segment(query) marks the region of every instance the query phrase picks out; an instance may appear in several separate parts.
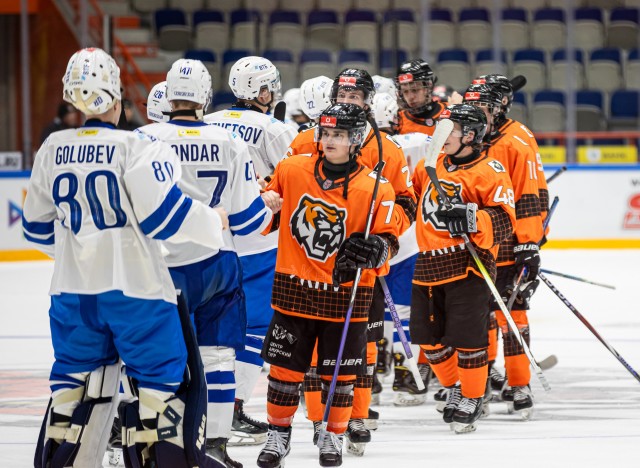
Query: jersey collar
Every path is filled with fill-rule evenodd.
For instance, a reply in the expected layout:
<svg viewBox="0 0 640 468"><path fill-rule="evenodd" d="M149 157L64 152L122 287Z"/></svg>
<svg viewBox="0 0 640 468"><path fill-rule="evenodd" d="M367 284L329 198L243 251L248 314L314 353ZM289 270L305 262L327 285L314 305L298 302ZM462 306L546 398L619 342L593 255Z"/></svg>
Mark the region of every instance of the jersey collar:
<svg viewBox="0 0 640 468"><path fill-rule="evenodd" d="M92 118L93 119L89 119L81 126L84 127L97 127L113 129L117 129L117 128L114 124L107 122L102 121L98 119Z"/></svg>
<svg viewBox="0 0 640 468"><path fill-rule="evenodd" d="M169 123L175 125L189 127L198 127L207 126L210 125L202 121L197 121L177 120L170 120Z"/></svg>

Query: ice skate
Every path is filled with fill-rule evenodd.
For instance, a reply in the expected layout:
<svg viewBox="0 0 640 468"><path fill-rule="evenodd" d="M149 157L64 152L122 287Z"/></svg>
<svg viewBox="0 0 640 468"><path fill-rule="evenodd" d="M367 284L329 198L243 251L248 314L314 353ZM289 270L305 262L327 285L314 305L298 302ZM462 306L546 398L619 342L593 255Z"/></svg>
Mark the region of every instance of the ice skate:
<svg viewBox="0 0 640 468"><path fill-rule="evenodd" d="M314 445L318 445L318 439L322 423L321 421L313 421L314 432L313 437L313 443Z"/></svg>
<svg viewBox="0 0 640 468"><path fill-rule="evenodd" d="M393 385L394 395L394 400L393 402L395 406L416 406L424 404L426 400L426 396L429 380L431 376L431 368L426 364L418 364L419 371L425 385L424 390L419 390L414 379L413 375L409 369L403 365L405 357L399 353L394 354L395 368L394 370L395 374Z"/></svg>
<svg viewBox="0 0 640 468"><path fill-rule="evenodd" d="M506 382L505 376L502 375L499 370L492 366L489 374L489 378L491 389L499 394L502 390Z"/></svg>
<svg viewBox="0 0 640 468"><path fill-rule="evenodd" d="M242 400L236 400L234 408L232 427L232 435L227 444L229 446L254 445L262 444L266 441L268 429L268 424L255 420L244 413Z"/></svg>
<svg viewBox="0 0 640 468"><path fill-rule="evenodd" d="M277 468L284 467L284 458L290 453L291 427L281 427L270 425L267 434L267 440L265 446L260 453L257 460L257 466L261 468Z"/></svg>
<svg viewBox="0 0 640 468"><path fill-rule="evenodd" d="M477 427L477 420L479 419L482 412L482 404L483 398L469 398L463 397L457 408L453 414L453 418L452 427L456 434L467 433L475 431Z"/></svg>
<svg viewBox="0 0 640 468"><path fill-rule="evenodd" d="M368 414L368 418L364 419L364 424L365 426L369 431L378 429L378 424L379 414L378 412L371 409L369 409Z"/></svg>
<svg viewBox="0 0 640 468"><path fill-rule="evenodd" d="M443 419L445 423L452 423L454 414L456 412L459 405L462 399L461 391L459 383L455 386L447 388L447 398L442 411L443 415Z"/></svg>
<svg viewBox="0 0 640 468"><path fill-rule="evenodd" d="M345 434L346 438L346 448L348 452L356 456L363 456L365 449L367 443L371 441L371 435L368 429L367 430L362 419L350 419L347 430Z"/></svg>
<svg viewBox="0 0 640 468"><path fill-rule="evenodd" d="M392 364L393 358L392 354L388 349L389 342L387 338L383 338L377 342L377 348L378 350L376 368L376 374L380 374L386 376L390 374L392 369Z"/></svg>
<svg viewBox="0 0 640 468"><path fill-rule="evenodd" d="M443 387L437 391L434 395L434 400L437 402L435 407L438 412L442 413L444 409L449 393L449 388Z"/></svg>
<svg viewBox="0 0 640 468"><path fill-rule="evenodd" d="M513 387L513 401L508 403L509 411L510 414L514 412L520 414L523 420L528 420L532 419L534 406L533 401L533 396L529 385L525 386Z"/></svg>
<svg viewBox="0 0 640 468"><path fill-rule="evenodd" d="M344 434L336 434L330 431L327 431L322 433L318 441L319 451L319 460L320 466L342 466L342 447L344 439Z"/></svg>
<svg viewBox="0 0 640 468"><path fill-rule="evenodd" d="M244 466L240 463L230 458L227 452L226 447L228 439L224 438L215 438L213 439L206 439L206 450L207 454L221 463L228 468L241 468Z"/></svg>

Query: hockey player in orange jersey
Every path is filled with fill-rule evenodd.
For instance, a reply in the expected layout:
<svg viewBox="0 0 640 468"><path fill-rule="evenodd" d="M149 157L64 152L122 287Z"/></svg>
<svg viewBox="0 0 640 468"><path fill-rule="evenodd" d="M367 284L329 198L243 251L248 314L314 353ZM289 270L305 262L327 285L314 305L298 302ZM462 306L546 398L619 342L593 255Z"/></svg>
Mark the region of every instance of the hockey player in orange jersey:
<svg viewBox="0 0 640 468"><path fill-rule="evenodd" d="M358 287L332 408L329 415L328 436L318 440L321 466L339 466L342 461L343 436L350 418L356 375L365 372L366 330L375 277L388 271L388 258L397 251L398 226L394 219L394 194L391 185L382 178L374 209L370 237L364 239L368 210L363 208L370 203L375 181L371 171L358 161L357 156L365 137L366 115L358 106L347 104L337 104L324 111L316 128L316 138L324 145L321 152L290 157L280 162L267 188L280 194L283 199L282 209L274 222L274 228L279 224L279 244L272 301L275 312L263 348L262 356L270 365L267 410L270 427L266 444L258 458L258 466L265 468L278 467L290 450L291 424L299 403L299 389L310 363L316 340L318 349L318 373L322 378L322 395L326 399L357 267L365 269Z"/></svg>
<svg viewBox="0 0 640 468"><path fill-rule="evenodd" d="M495 262L499 244L511 234L515 220L512 186L504 165L489 157L482 149L482 140L487 130L487 121L482 111L472 105L453 105L442 112L442 117L454 121L454 129L446 141L436 167L438 179L454 204L454 209L448 211L443 209L437 193L422 164L418 164L413 175L414 186L420 197L416 222L417 239L420 251L414 272L411 305L410 331L413 344L420 344L440 382L450 390L442 418L458 432L467 432L475 429L475 424L481 413L487 378L487 348L490 290L460 236L464 233L468 234L485 266L494 279L496 272Z"/></svg>
<svg viewBox="0 0 640 468"><path fill-rule="evenodd" d="M363 420L367 419L370 414L371 391L377 356L376 342L383 338L384 308L384 297L381 286L376 282L371 310L369 316L367 355L368 370L367 375L357 376L352 417L347 435L349 442L364 443L370 441L370 435ZM394 189L396 200L394 215L400 233L405 232L415 218L416 203L408 166L401 148L389 135L383 134L381 140L384 162L382 174ZM331 102L336 103L349 103L359 106L369 114L375 92L373 79L366 70L354 69L345 69L335 78L331 92ZM304 385L308 416L317 428L322 417L319 380L312 365ZM374 130L367 124L366 136L361 151L359 161L367 167L373 169L377 164L379 155L378 144ZM309 154L315 151L319 144L311 140L313 129L309 129L298 134L290 146L289 154Z"/></svg>
<svg viewBox="0 0 640 468"><path fill-rule="evenodd" d="M501 86L489 84L486 79L476 79L465 94L465 102L481 107L489 119L491 130L485 140L490 143L489 155L502 163L510 176L514 189L514 198L517 219L513 234L500 245L497 261L498 269L496 287L507 301L513 290L515 281L521 269L526 265L527 271L519 297L514 304L511 314L523 337L529 344L529 325L526 312L529 308L529 300L540 281L536 279L540 264L537 245L543 236L543 217L541 205L549 203L539 155L526 140L520 136L519 127L513 121L505 122L504 107L509 100L508 89L503 89L504 81ZM503 334L506 373L509 385L513 387L513 393L503 392L505 399L512 399L515 411L527 410L528 415L534 404L529 384L531 373L527 357L508 326L504 315L494 302L495 319ZM490 332L490 361L495 360L497 348L497 330ZM496 381L496 372L490 369Z"/></svg>
<svg viewBox="0 0 640 468"><path fill-rule="evenodd" d="M432 135L435 129L436 122L445 108L445 104L433 100L432 96L434 85L437 81L437 77L427 62L421 59L416 59L400 64L395 79L399 97L405 108L399 112L398 134L417 133Z"/></svg>

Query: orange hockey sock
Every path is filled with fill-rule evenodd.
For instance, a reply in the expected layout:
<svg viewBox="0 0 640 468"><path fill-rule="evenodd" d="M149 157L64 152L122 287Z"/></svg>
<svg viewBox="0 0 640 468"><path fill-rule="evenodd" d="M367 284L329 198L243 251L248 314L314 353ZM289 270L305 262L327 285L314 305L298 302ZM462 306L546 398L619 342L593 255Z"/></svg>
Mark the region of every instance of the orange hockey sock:
<svg viewBox="0 0 640 468"><path fill-rule="evenodd" d="M499 326L503 334L503 342L505 358L505 367L509 386L524 386L529 384L531 375L530 366L528 359L524 353L524 349L519 344L516 337L510 329L504 316L501 312L496 314ZM522 310L512 311L511 314L522 336L527 344L530 342L528 318L526 312Z"/></svg>
<svg viewBox="0 0 640 468"><path fill-rule="evenodd" d="M486 348L476 349L466 349L458 348L458 373L461 386L462 395L467 398L477 398L482 397L485 393L488 374L488 369L487 352Z"/></svg>
<svg viewBox="0 0 640 468"><path fill-rule="evenodd" d="M345 432L348 426L348 422L351 417L353 401L353 394L356 376L352 375L343 375L338 377L334 394L329 414L328 426L328 430L336 434L341 434ZM324 413L329 390L331 382L331 376L322 375L322 412Z"/></svg>
<svg viewBox="0 0 640 468"><path fill-rule="evenodd" d="M351 417L353 419L366 419L368 416L371 399L371 391L373 384L373 374L375 370L377 358L377 347L375 342L369 342L367 345L367 375L357 375L355 383L353 405L353 409Z"/></svg>
<svg viewBox="0 0 640 468"><path fill-rule="evenodd" d="M294 371L277 366L271 365L268 378L269 382L267 393L267 413L269 423L277 426L286 427L291 425L294 415L298 407L300 398L299 389L304 377L304 373Z"/></svg>
<svg viewBox="0 0 640 468"><path fill-rule="evenodd" d="M458 381L458 355L455 349L451 347L444 347L440 345L433 346L429 345L420 345L421 349L423 350L434 373L443 386L448 387L455 385Z"/></svg>

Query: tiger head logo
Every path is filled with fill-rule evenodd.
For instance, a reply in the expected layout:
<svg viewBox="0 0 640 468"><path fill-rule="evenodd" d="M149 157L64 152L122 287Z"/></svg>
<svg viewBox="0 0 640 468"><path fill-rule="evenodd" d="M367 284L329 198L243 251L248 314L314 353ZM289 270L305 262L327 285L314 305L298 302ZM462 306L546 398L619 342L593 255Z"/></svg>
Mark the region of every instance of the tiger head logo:
<svg viewBox="0 0 640 468"><path fill-rule="evenodd" d="M422 201L422 209L421 211L424 224L429 222L438 230L447 230L446 225L438 220L434 214L442 200L438 194L436 189L432 182L430 182ZM461 185L446 181L440 180L440 183L452 203L463 203L461 195L462 187Z"/></svg>
<svg viewBox="0 0 640 468"><path fill-rule="evenodd" d="M328 204L323 200L313 198L305 194L300 201L290 220L291 231L295 239L305 250L308 257L324 262L334 253L338 250L345 237L345 222L347 215L346 210Z"/></svg>

